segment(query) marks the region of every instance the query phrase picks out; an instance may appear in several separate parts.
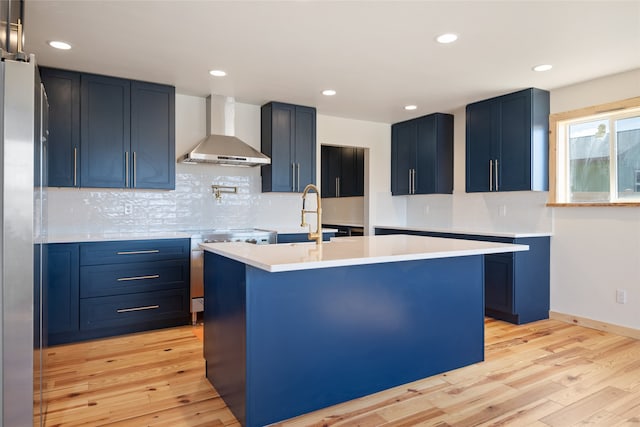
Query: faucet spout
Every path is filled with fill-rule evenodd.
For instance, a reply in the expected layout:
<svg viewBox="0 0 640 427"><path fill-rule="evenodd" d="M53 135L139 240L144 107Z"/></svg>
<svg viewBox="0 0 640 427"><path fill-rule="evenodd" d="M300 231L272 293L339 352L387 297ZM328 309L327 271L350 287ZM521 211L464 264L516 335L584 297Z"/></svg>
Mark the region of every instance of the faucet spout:
<svg viewBox="0 0 640 427"><path fill-rule="evenodd" d="M309 229L308 238L311 240L315 240L317 245L322 244L322 239L321 200L320 193L317 187L313 184L308 184L305 188L302 194L303 203L302 207L301 216L301 226L308 225L305 220L305 214L310 213L315 213L317 218L317 224L316 231L312 232L310 224ZM317 205L316 210L305 210L305 204L307 195L311 190L315 191L317 198Z"/></svg>

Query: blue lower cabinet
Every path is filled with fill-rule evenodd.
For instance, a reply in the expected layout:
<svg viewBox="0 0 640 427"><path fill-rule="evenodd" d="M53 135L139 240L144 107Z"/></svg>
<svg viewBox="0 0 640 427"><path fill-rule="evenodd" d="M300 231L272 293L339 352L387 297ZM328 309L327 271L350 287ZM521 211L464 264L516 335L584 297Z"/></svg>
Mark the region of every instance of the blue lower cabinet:
<svg viewBox="0 0 640 427"><path fill-rule="evenodd" d="M48 257L47 276L46 281L47 285L46 296L46 314L42 320L45 326L43 333L48 333L49 344L56 344L63 341L65 336L79 332L79 244L48 244L46 248Z"/></svg>
<svg viewBox="0 0 640 427"><path fill-rule="evenodd" d="M309 242L313 241L308 238L308 233L282 233L284 234L277 233L277 243L292 243L305 242ZM335 237L335 232L323 232L323 241L329 241L333 237Z"/></svg>
<svg viewBox="0 0 640 427"><path fill-rule="evenodd" d="M205 280L204 347L207 377L242 425L249 427L265 426L295 416L484 360L483 256L471 256L272 273L205 251L204 274Z"/></svg>
<svg viewBox="0 0 640 427"><path fill-rule="evenodd" d="M131 332L136 331L150 329L150 326L156 324L160 327L174 326L172 321L179 319L189 310L189 295L187 290L183 289L171 290L132 294L90 298L80 300L80 329L84 331L117 327L127 327ZM163 322L169 320L169 324Z"/></svg>
<svg viewBox="0 0 640 427"><path fill-rule="evenodd" d="M57 344L188 324L190 320L189 268L190 244L189 239L163 239L159 240L114 241L48 245L49 264L48 273L48 330L49 344Z"/></svg>
<svg viewBox="0 0 640 427"><path fill-rule="evenodd" d="M513 285L513 257L510 253L509 256L497 255L485 255L485 310L488 311L500 312L514 314Z"/></svg>
<svg viewBox="0 0 640 427"><path fill-rule="evenodd" d="M390 228L375 228L375 235L392 234L410 234L415 235L519 244L528 245L529 251L506 254L494 254L485 256L485 312L487 316L517 324L527 323L548 318L550 305L550 237L507 238L503 237L414 230L401 230Z"/></svg>

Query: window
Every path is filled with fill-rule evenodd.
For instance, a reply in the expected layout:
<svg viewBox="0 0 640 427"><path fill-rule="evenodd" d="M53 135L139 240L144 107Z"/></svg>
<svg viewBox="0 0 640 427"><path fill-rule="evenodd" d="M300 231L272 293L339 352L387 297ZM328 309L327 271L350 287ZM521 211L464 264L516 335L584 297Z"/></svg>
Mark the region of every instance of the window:
<svg viewBox="0 0 640 427"><path fill-rule="evenodd" d="M551 142L556 148L551 150L550 163L551 181L550 204L613 204L640 203L640 97L618 103L590 108L573 112L552 115L550 120Z"/></svg>

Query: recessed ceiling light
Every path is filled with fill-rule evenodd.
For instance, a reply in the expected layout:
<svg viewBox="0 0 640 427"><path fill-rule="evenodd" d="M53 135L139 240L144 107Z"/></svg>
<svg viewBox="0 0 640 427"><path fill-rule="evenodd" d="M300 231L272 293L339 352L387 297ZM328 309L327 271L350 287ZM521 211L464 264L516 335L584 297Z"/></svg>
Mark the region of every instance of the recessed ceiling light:
<svg viewBox="0 0 640 427"><path fill-rule="evenodd" d="M458 38L459 37L455 34L451 33L447 33L441 35L436 38L436 41L443 44L451 43L457 40Z"/></svg>
<svg viewBox="0 0 640 427"><path fill-rule="evenodd" d="M540 64L542 65L538 65L532 68L534 71L541 72L550 70L553 68L552 65L548 64Z"/></svg>
<svg viewBox="0 0 640 427"><path fill-rule="evenodd" d="M327 89L322 91L322 94L326 96L332 96L336 95L336 91L332 89Z"/></svg>
<svg viewBox="0 0 640 427"><path fill-rule="evenodd" d="M415 105L407 105L403 108L406 110L416 110L417 108L417 106Z"/></svg>
<svg viewBox="0 0 640 427"><path fill-rule="evenodd" d="M211 70L210 69L209 74L216 77L223 77L227 75L227 74L225 71L221 70Z"/></svg>
<svg viewBox="0 0 640 427"><path fill-rule="evenodd" d="M62 50L67 50L71 49L71 45L65 42L61 41L49 41L48 43L51 47Z"/></svg>

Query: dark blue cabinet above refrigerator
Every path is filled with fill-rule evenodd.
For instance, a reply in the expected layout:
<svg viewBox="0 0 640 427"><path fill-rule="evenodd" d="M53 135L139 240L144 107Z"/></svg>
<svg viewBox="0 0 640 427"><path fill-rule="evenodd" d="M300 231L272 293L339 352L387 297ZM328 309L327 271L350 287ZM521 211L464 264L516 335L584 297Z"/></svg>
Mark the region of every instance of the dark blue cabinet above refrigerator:
<svg viewBox="0 0 640 427"><path fill-rule="evenodd" d="M49 186L72 187L166 189L175 189L175 87L112 77L41 67L41 73L51 106L49 155Z"/></svg>
<svg viewBox="0 0 640 427"><path fill-rule="evenodd" d="M530 88L521 91L469 104L466 108L466 192L517 191L548 191L548 140L549 92L534 88Z"/></svg>
<svg viewBox="0 0 640 427"><path fill-rule="evenodd" d="M391 190L393 195L430 194L439 193L451 194L453 190L453 116L449 114L436 113L392 125L391 172Z"/></svg>

